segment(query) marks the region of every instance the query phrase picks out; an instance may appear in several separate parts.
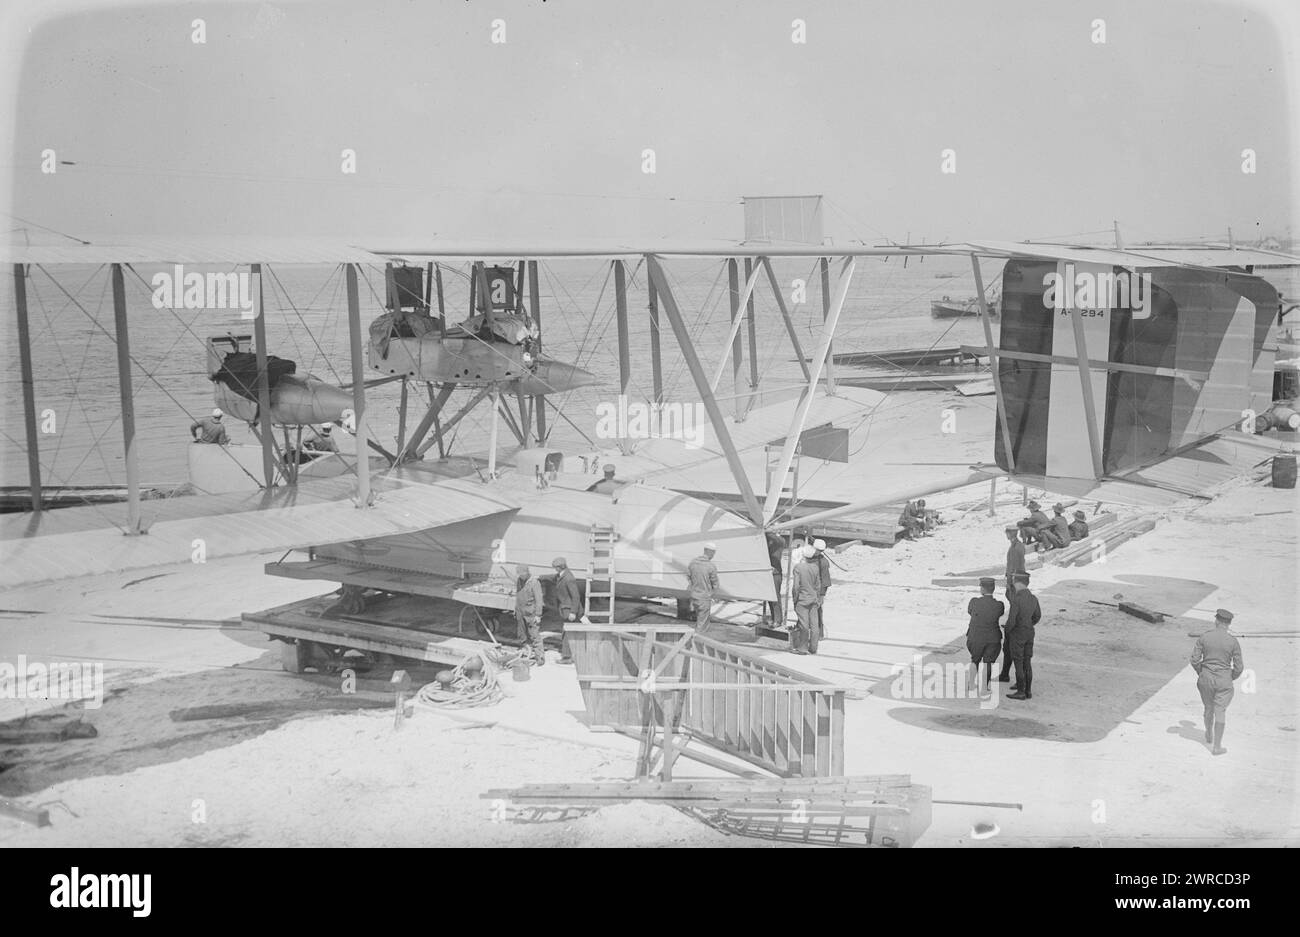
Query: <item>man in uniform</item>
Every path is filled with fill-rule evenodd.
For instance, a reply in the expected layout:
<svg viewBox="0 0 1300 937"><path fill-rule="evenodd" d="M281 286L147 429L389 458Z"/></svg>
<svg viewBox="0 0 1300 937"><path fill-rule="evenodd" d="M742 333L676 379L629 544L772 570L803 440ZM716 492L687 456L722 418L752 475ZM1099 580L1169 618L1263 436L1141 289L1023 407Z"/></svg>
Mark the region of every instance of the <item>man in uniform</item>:
<svg viewBox="0 0 1300 937"><path fill-rule="evenodd" d="M603 468L603 478L599 481L593 484L588 490L604 494L614 494L622 485L615 478L615 467L611 464L606 464Z"/></svg>
<svg viewBox="0 0 1300 937"><path fill-rule="evenodd" d="M1090 534L1089 526L1086 521L1086 516L1083 510L1077 510L1073 512L1073 522L1069 524L1068 529L1072 541L1078 541L1087 538Z"/></svg>
<svg viewBox="0 0 1300 937"><path fill-rule="evenodd" d="M1054 515L1048 526L1043 532L1043 536L1051 548L1062 548L1068 546L1072 540L1069 530L1069 524L1064 514L1064 505L1058 502L1053 507Z"/></svg>
<svg viewBox="0 0 1300 937"><path fill-rule="evenodd" d="M313 436L303 443L304 449L320 452L327 452L338 453L339 449L336 441L332 436L332 423L323 423L315 430Z"/></svg>
<svg viewBox="0 0 1300 937"><path fill-rule="evenodd" d="M703 554L690 562L687 572L688 584L691 600L694 606L696 615L696 630L701 634L705 634L708 629L714 595L719 587L717 568L713 561L717 548L715 543L710 542L705 545Z"/></svg>
<svg viewBox="0 0 1300 937"><path fill-rule="evenodd" d="M1226 609L1217 609L1215 620L1215 628L1204 633L1197 640L1190 659L1191 665L1198 675L1197 685L1204 708L1205 742L1213 744L1212 753L1217 756L1227 753L1222 744L1226 718L1226 709L1234 695L1233 682L1241 676L1244 666L1239 641L1227 631L1234 615Z"/></svg>
<svg viewBox="0 0 1300 937"><path fill-rule="evenodd" d="M992 664L998 658L1002 642L1002 634L999 623L1005 609L1004 603L992 597L996 581L991 577L981 577L980 582L981 595L971 599L968 605L969 622L967 634L967 648L976 671L976 685L981 696L989 691L992 677Z"/></svg>
<svg viewBox="0 0 1300 937"><path fill-rule="evenodd" d="M543 666L545 662L543 644L540 626L543 609L543 594L541 584L536 578L531 576L528 566L520 564L516 567L517 588L515 606L519 640L528 644L531 648L536 666Z"/></svg>
<svg viewBox="0 0 1300 937"><path fill-rule="evenodd" d="M1041 610L1038 600L1029 590L1029 573L1017 573L1013 578L1015 590L1012 596L1007 619L1007 636L1016 673L1017 684L1012 685L1008 699L1025 700L1032 698L1032 658L1034 647L1035 626L1041 620Z"/></svg>
<svg viewBox="0 0 1300 937"><path fill-rule="evenodd" d="M555 591L562 628L562 638L560 664L572 664L572 659L567 624L575 622L584 614L580 590L576 578L567 565L567 560L563 557L556 557L552 562L552 566L556 571L556 582Z"/></svg>
<svg viewBox="0 0 1300 937"><path fill-rule="evenodd" d="M820 580L820 591L817 612L818 640L824 639L826 635L824 619L824 605L826 594L831 584L830 561L826 553L826 542L822 539L818 539L813 543Z"/></svg>
<svg viewBox="0 0 1300 937"><path fill-rule="evenodd" d="M775 532L767 531L766 538L776 598L776 600L768 603L770 619L775 626L780 627L784 626L781 610L781 590L783 579L783 565L785 542L781 536Z"/></svg>
<svg viewBox="0 0 1300 937"><path fill-rule="evenodd" d="M1009 544L1006 560L1005 594L1009 604L1014 593L1013 577L1018 573L1025 573L1025 547L1019 536L1019 527L1015 525L1004 527ZM1002 649L1002 661L999 682L1010 682L1011 652L1009 640L1005 640Z"/></svg>
<svg viewBox="0 0 1300 937"><path fill-rule="evenodd" d="M224 415L221 409L215 408L209 417L202 418L191 425L190 430L194 442L209 444L229 445L228 435L222 421Z"/></svg>
<svg viewBox="0 0 1300 937"><path fill-rule="evenodd" d="M817 607L821 594L820 576L815 557L815 548L810 544L805 544L802 549L802 558L792 571L791 598L795 609L797 621L793 637L793 654L804 655L817 652L819 641L817 615Z"/></svg>
<svg viewBox="0 0 1300 937"><path fill-rule="evenodd" d="M925 524L923 510L919 504L909 501L905 506L899 518L899 525L905 528L905 534L908 539L914 539L924 534Z"/></svg>
<svg viewBox="0 0 1300 937"><path fill-rule="evenodd" d="M1017 523L1024 535L1026 542L1043 542L1042 531L1050 525L1050 521L1041 509L1041 505L1036 501L1031 501L1027 504L1031 514Z"/></svg>

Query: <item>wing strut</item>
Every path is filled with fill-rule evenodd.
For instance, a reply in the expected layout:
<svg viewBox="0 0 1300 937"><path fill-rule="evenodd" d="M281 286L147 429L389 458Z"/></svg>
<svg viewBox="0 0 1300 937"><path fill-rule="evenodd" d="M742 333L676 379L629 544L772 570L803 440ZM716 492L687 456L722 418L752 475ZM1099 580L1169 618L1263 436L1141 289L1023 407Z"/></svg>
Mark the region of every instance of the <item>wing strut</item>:
<svg viewBox="0 0 1300 937"><path fill-rule="evenodd" d="M993 342L990 316L985 293L978 254L972 253L971 257L981 321L983 327L993 380L998 418L1007 460L1008 469L1011 473L1015 473L1015 460L1001 378L1000 355Z"/></svg>
<svg viewBox="0 0 1300 937"><path fill-rule="evenodd" d="M765 269L774 297L776 301L793 348L795 352L797 361L802 371L805 381L811 380L807 361L799 340L796 328L791 317L783 295L768 258L764 257L759 260Z"/></svg>
<svg viewBox="0 0 1300 937"><path fill-rule="evenodd" d="M135 440L135 421L129 340L129 334L122 265L114 262L111 266L112 289L116 337L118 373L127 481L128 511L127 535L141 534L140 491Z"/></svg>
<svg viewBox="0 0 1300 937"><path fill-rule="evenodd" d="M14 278L23 401L25 424L32 513L39 513L42 509L42 489L34 395L34 384L26 288L26 269L24 264L14 264L13 270Z"/></svg>
<svg viewBox="0 0 1300 937"><path fill-rule="evenodd" d="M763 525L763 513L727 427L693 344L657 255L646 255L648 277L654 287L673 330L680 351L697 389L751 520L758 526Z"/></svg>
<svg viewBox="0 0 1300 937"><path fill-rule="evenodd" d="M349 263L346 267L346 287L353 387L353 405L355 425L355 439L361 444L356 446L357 507L362 508L373 505L369 476L368 429L365 417L365 392L358 287L356 265Z"/></svg>
<svg viewBox="0 0 1300 937"><path fill-rule="evenodd" d="M829 350L856 266L856 257L847 257L842 265L833 300L827 314L817 352L813 356L808 383L803 390L782 449L779 462L771 477L784 480L789 470L815 396L816 385L829 358ZM781 495L781 486L775 483L767 493L763 510L764 518L769 519L775 514Z"/></svg>
<svg viewBox="0 0 1300 937"><path fill-rule="evenodd" d="M274 431L271 421L271 410L263 297L261 285L261 264L256 263L249 265L256 312L254 324L257 370L258 421L260 425L259 438L261 443L265 484L267 492L273 488L275 480L275 462L273 453Z"/></svg>

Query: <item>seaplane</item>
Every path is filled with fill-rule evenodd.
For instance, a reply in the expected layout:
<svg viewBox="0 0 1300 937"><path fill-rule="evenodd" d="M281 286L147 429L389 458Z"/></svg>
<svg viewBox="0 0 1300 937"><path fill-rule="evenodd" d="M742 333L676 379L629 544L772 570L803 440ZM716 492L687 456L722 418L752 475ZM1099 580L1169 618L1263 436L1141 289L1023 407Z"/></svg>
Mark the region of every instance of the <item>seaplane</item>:
<svg viewBox="0 0 1300 937"><path fill-rule="evenodd" d="M357 638L358 621L392 608L426 599L505 609L508 599L481 587L517 564L548 573L553 556L564 555L613 620L614 599L687 597L686 566L708 541L716 545L722 597L759 604L775 600L768 536L791 537L881 506L982 480L1004 478L1098 500L1169 503L1186 495L1189 465L1199 479L1243 470L1277 447L1242 417L1268 411L1280 293L1264 274L1300 265L1300 258L1279 251L1219 245L1115 247L983 241L922 245L834 246L817 240L627 245L261 242L155 245L10 246L22 371L31 510L0 518L6 556L0 583L8 586L186 562L201 541L207 558L283 552L264 568L269 575L320 581L343 591L312 606L269 610L250 619L289 646L319 641L451 662L464 658L458 637L433 638L392 618L370 637ZM233 414L256 424L264 467L255 490L195 495L142 506L134 435L133 370L123 273L130 265L179 261L261 265L310 262L343 265L352 379L347 388L281 374L305 409L275 403L259 298L253 345L253 386L213 382ZM986 343L962 348L990 361L997 409L981 440L992 443L993 459L936 472L919 469L903 486L877 486L849 456L849 438L880 405L882 393L836 385L832 351L851 282L868 260L942 254L970 259ZM33 278L60 263L107 264L111 275L128 495L123 505L43 510L27 293ZM619 396L630 392L629 268L643 269L654 403L665 402L662 337L671 333L708 431L690 447L676 439L621 440L580 456L548 446L547 412L563 413L552 398L597 383L591 371L543 355L537 265L578 259L608 263L614 286ZM678 257L720 263L727 276L731 320L721 359L712 367L702 359L668 270ZM343 471L327 479L280 473L273 428L337 420L353 431L356 451L338 457ZM760 387L756 327L759 294L788 339L801 375L792 384ZM824 285L821 311L794 309L773 268L780 259L819 264ZM375 440L367 421L367 390L388 379L403 382L396 445ZM487 453L452 454L448 430L486 401L492 423ZM472 296L465 321L449 328L442 270L468 263ZM382 266L389 293L363 337L358 271ZM994 341L981 264L1003 262L1000 336ZM408 384L426 383L430 405L411 427ZM592 469L608 462L617 468L618 490L594 490ZM1100 288L1067 291L1054 303L1043 285L1053 277ZM498 424L506 425L518 445L499 459ZM443 408L460 387L470 399L449 418ZM815 329L816 348L806 354L799 333ZM231 354L250 354L237 338L210 373ZM1126 294L1113 285L1132 276L1142 283ZM718 393L729 364L735 393ZM931 454L951 442L935 437Z"/></svg>

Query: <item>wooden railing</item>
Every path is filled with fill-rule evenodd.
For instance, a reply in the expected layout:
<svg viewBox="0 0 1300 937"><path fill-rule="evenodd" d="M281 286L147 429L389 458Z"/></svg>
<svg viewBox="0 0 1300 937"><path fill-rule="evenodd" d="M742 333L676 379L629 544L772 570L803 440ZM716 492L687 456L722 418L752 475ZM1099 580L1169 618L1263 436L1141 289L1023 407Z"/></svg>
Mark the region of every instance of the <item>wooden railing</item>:
<svg viewBox="0 0 1300 937"><path fill-rule="evenodd" d="M647 775L655 731L663 731L664 777L671 777L675 735L686 735L782 777L826 777L844 774L844 698L850 688L830 684L766 660L759 656L696 634L692 626L675 624L641 625L569 625L567 629L590 724L641 735L643 742L643 770Z"/></svg>

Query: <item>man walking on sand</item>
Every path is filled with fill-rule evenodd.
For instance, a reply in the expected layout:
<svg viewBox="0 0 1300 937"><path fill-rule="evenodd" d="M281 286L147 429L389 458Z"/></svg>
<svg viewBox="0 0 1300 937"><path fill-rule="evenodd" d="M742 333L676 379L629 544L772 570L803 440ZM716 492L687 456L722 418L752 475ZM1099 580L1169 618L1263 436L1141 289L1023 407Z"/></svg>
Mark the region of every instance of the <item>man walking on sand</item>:
<svg viewBox="0 0 1300 937"><path fill-rule="evenodd" d="M1240 645L1237 639L1228 632L1234 614L1226 609L1217 609L1214 627L1197 638L1190 660L1191 665L1198 675L1197 686L1204 708L1205 742L1212 745L1212 755L1222 755L1227 751L1222 745L1226 716L1226 709L1234 695L1233 682L1241 676L1244 668Z"/></svg>

